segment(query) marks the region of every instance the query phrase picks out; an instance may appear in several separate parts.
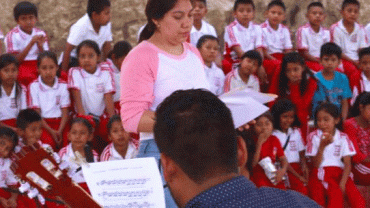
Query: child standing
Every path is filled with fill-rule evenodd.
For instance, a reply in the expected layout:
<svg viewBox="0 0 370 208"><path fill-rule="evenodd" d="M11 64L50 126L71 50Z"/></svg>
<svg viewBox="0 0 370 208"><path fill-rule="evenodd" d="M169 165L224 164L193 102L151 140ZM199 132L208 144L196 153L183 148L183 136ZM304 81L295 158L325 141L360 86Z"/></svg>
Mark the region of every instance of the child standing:
<svg viewBox="0 0 370 208"><path fill-rule="evenodd" d="M244 87L249 88L256 91L260 91L260 86L258 78L257 78L254 74L260 66L261 68L262 62L262 58L258 52L253 50L247 52L241 57L241 61L239 65L239 68L228 73L225 79L224 91L225 93L235 89Z"/></svg>
<svg viewBox="0 0 370 208"><path fill-rule="evenodd" d="M369 45L366 32L363 26L359 25L357 22L359 15L360 5L359 1L355 0L344 0L342 4L341 13L343 19L331 26L331 41L337 44L341 48L343 52L342 57L342 61L344 72L349 78L356 72L359 67L359 62L358 51L362 48L368 47Z"/></svg>
<svg viewBox="0 0 370 208"><path fill-rule="evenodd" d="M16 132L16 119L18 114L20 110L27 108L26 101L26 88L22 86L17 82L18 70L18 63L16 59L13 55L8 54L4 54L0 56L0 107L1 105L0 112L0 126L5 126L12 129Z"/></svg>
<svg viewBox="0 0 370 208"><path fill-rule="evenodd" d="M195 46L196 46L200 38L204 35L211 35L217 38L217 34L215 28L210 24L204 20L203 19L207 13L207 5L206 0L194 0L192 1L193 9L193 25L190 34L190 43L191 43Z"/></svg>
<svg viewBox="0 0 370 208"><path fill-rule="evenodd" d="M210 91L216 95L220 95L223 94L223 91L225 76L223 72L220 68L218 68L215 62L216 60L219 49L219 43L218 39L214 36L210 35L205 35L201 37L196 45L202 57L205 64L205 70L207 78L210 84Z"/></svg>
<svg viewBox="0 0 370 208"><path fill-rule="evenodd" d="M131 159L135 158L138 152L138 150L133 143L133 138L131 138L130 134L123 129L123 127L120 116L116 115L109 120L107 127L109 134L109 139L112 141L103 151L100 158L100 161L109 161L114 160Z"/></svg>
<svg viewBox="0 0 370 208"><path fill-rule="evenodd" d="M32 108L39 112L43 119L43 133L41 139L42 142L48 144L56 151L61 145L65 146L67 143L64 138L66 135L66 128L68 120L69 112L70 100L67 83L57 77L58 68L56 55L52 52L47 51L40 54L38 58L38 65L39 77L29 85L29 95L28 104L29 108Z"/></svg>
<svg viewBox="0 0 370 208"><path fill-rule="evenodd" d="M323 67L320 63L320 50L322 45L330 41L330 31L322 26L325 16L324 8L321 2L311 2L307 8L307 12L306 16L309 22L302 26L297 30L296 37L297 48L300 54L304 57L306 61L306 65L311 69L316 72L320 71Z"/></svg>
<svg viewBox="0 0 370 208"><path fill-rule="evenodd" d="M5 38L5 45L7 53L15 54L17 59L20 64L18 78L19 82L26 86L32 81L37 78L37 58L39 53L49 49L48 46L47 37L45 32L35 27L38 17L37 7L32 3L24 1L17 4L14 8L14 17L18 25L7 34Z"/></svg>
<svg viewBox="0 0 370 208"><path fill-rule="evenodd" d="M80 67L74 67L69 70L69 80L68 84L71 91L76 113L80 115L92 115L96 119L100 121L95 133L99 138L94 139L93 144L94 148L101 151L107 145L108 141L106 141L107 136L106 125L110 117L112 117L115 113L113 98L113 94L115 93L115 86L112 74L110 68L98 64L98 59L100 54L99 46L94 41L86 40L81 43L77 48L77 51Z"/></svg>
<svg viewBox="0 0 370 208"><path fill-rule="evenodd" d="M346 119L348 115L348 111L349 107L348 99L351 98L352 94L349 86L349 82L345 74L343 74L337 71L336 70L339 64L341 57L342 51L339 46L334 43L327 43L322 46L321 50L320 59L324 69L316 74L316 77L318 81L318 88L314 95L312 102L313 105L312 112L315 112L320 103L325 102L329 102L334 104L340 109L341 113L342 119Z"/></svg>
<svg viewBox="0 0 370 208"><path fill-rule="evenodd" d="M290 100L286 99L281 99L275 103L271 110L274 120L274 128L273 135L278 138L282 146L288 162L288 187L291 189L301 193L304 195L308 194L306 185L308 181L308 169L305 158L305 148L300 130L298 127L299 123L298 119L296 115L296 107Z"/></svg>
<svg viewBox="0 0 370 208"><path fill-rule="evenodd" d="M74 24L71 26L62 60L61 67L62 71L67 71L69 67L73 67L78 66L78 55L75 48L82 42L85 40L92 40L97 43L99 48L102 52L102 57L98 57L103 59L104 61L111 49L112 36L110 19L111 17L111 5L109 0L88 0L87 13Z"/></svg>
<svg viewBox="0 0 370 208"><path fill-rule="evenodd" d="M318 187L314 187L315 191L311 193L311 198L317 202L320 205L331 208L343 207L344 195L346 195L351 206L352 207L365 207L365 202L352 180L349 176L351 172L351 156L355 155L356 153L352 143L347 136L347 135L339 130L341 121L341 115L339 110L334 104L324 103L318 107L315 116L315 123L318 129L309 135L307 145L306 156L311 157L314 167L311 174L323 184ZM325 193L324 196L320 190L325 189ZM326 194L327 199L327 204L325 198ZM309 187L311 184L309 181Z"/></svg>
<svg viewBox="0 0 370 208"><path fill-rule="evenodd" d="M356 101L357 96L363 92L370 92L370 47L366 47L368 48L361 49L359 52L359 67L360 71L354 74L350 79L350 84L352 88L352 97L351 104L352 104Z"/></svg>
<svg viewBox="0 0 370 208"><path fill-rule="evenodd" d="M78 183L79 185L89 193L90 193L84 178L81 168L82 162L81 160L85 159L87 163L98 162L99 157L97 153L92 149L88 143L92 141L94 134L95 123L92 116L82 116L74 119L71 123L71 128L68 137L70 144L59 151L59 155L62 162L67 162L69 166L69 174L74 182ZM76 156L77 151L82 157L82 158Z"/></svg>
<svg viewBox="0 0 370 208"><path fill-rule="evenodd" d="M254 129L256 136L255 140L256 142L256 148L252 163L253 169L251 180L255 183L258 188L264 186L278 188L282 189L286 189L286 188L282 180L287 171L288 163L283 150L280 143L279 139L272 135L273 129L273 119L270 113L265 113L256 119L256 123ZM277 170L274 180L276 185L273 184L267 176L259 162L266 157L270 158L273 165L278 161L282 164L281 168Z"/></svg>

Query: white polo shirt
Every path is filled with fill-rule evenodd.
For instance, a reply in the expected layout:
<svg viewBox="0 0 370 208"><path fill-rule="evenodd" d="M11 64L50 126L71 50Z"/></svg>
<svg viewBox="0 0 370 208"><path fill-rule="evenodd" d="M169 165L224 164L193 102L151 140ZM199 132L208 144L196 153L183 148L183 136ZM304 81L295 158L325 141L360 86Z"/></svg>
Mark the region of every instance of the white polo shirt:
<svg viewBox="0 0 370 208"><path fill-rule="evenodd" d="M248 28L247 28L242 25L236 20L229 25L225 28L224 39L226 44L227 43L229 48L235 47L236 46L240 46L243 51L246 52L250 50L254 50L258 48L262 48L266 47L262 37L262 30L260 26L251 21L249 24ZM234 60L238 58L236 53L234 51L230 54Z"/></svg>
<svg viewBox="0 0 370 208"><path fill-rule="evenodd" d="M343 24L343 20L340 20L340 21L332 25L330 31L332 39L331 41L335 43L340 46L344 54L348 56L350 58L354 60L359 60L358 53L359 49L364 48L369 46L367 35L363 26L357 23L355 23L354 31L350 34L348 32L344 26Z"/></svg>
<svg viewBox="0 0 370 208"><path fill-rule="evenodd" d="M19 93L17 100L16 97L16 86L15 84L9 96L6 93L3 87L1 85L0 110L0 121L4 120L13 119L17 118L19 111L27 108L26 93L26 89L25 87L21 85L21 89L20 94Z"/></svg>
<svg viewBox="0 0 370 208"><path fill-rule="evenodd" d="M321 165L320 163L320 168L332 166L344 168L344 164L341 159L346 156L352 156L356 154L356 151L352 143L346 134L337 130L336 130L333 138L334 140L332 143L325 147L323 155L323 159ZM316 156L318 151L321 139L323 133L321 130L317 130L313 132L308 136L306 151L306 156Z"/></svg>
<svg viewBox="0 0 370 208"><path fill-rule="evenodd" d="M36 108L41 110L41 116L44 118L60 118L62 115L62 108L66 108L70 106L70 99L67 82L57 78L55 78L55 84L51 87L44 84L40 76L39 76L37 80L33 81L29 86L28 95L29 95L28 100L28 104L29 108Z"/></svg>
<svg viewBox="0 0 370 208"><path fill-rule="evenodd" d="M21 30L20 26L17 26L14 28L9 32L7 34L4 41L6 50L6 53L19 53L23 51L31 41L34 36L39 35L46 37L46 40L43 45L43 49L46 51L49 50L47 37L46 33L42 30L38 28L33 28L31 34L28 34ZM24 60L28 61L33 60L37 60L37 58L40 52L37 46L37 44L34 44Z"/></svg>
<svg viewBox="0 0 370 208"><path fill-rule="evenodd" d="M120 81L121 73L120 71L115 65L111 59L107 58L106 61L106 62L101 63L101 66L109 67L113 76L115 83L115 87L116 91L114 95L113 96L113 101L115 102L119 102L120 100L121 91L120 88Z"/></svg>
<svg viewBox="0 0 370 208"><path fill-rule="evenodd" d="M246 83L242 80L238 72L240 70L238 69L237 69L230 72L226 75L224 87L224 91L225 93L238 88L248 88L259 92L260 90L260 85L257 76L253 75L253 74L249 76L248 82Z"/></svg>
<svg viewBox="0 0 370 208"><path fill-rule="evenodd" d="M312 28L309 22L297 29L296 36L297 49L300 50L304 50L308 51L309 54L319 59L321 50L321 46L328 42L330 42L330 31L324 27L320 27L320 31L316 33Z"/></svg>
<svg viewBox="0 0 370 208"><path fill-rule="evenodd" d="M360 84L360 88L359 90L357 85L353 87L352 94L351 105L353 105L357 97L360 93L361 92L370 92L370 81L362 71L361 75Z"/></svg>
<svg viewBox="0 0 370 208"><path fill-rule="evenodd" d="M17 184L18 182L15 178L14 174L13 173L10 168L10 167L12 163L11 159L7 158L0 158L0 188L7 188L8 186L12 186Z"/></svg>
<svg viewBox="0 0 370 208"><path fill-rule="evenodd" d="M119 160L128 159L132 159L136 157L138 153L138 149L136 149L132 142L129 142L128 144L128 148L126 154L124 158L118 153L114 147L114 144L112 143L109 144L103 151L100 158L100 161L108 161Z"/></svg>
<svg viewBox="0 0 370 208"><path fill-rule="evenodd" d="M215 29L212 25L207 22L203 20L202 21L202 25L200 30L197 30L193 25L190 34L190 43L194 45L195 47L197 44L199 39L204 35L211 35L217 38L217 33Z"/></svg>
<svg viewBox="0 0 370 208"><path fill-rule="evenodd" d="M370 39L370 22L365 28L367 34L368 42Z"/></svg>
<svg viewBox="0 0 370 208"><path fill-rule="evenodd" d="M279 24L278 29L274 30L270 25L267 19L265 22L261 24L262 31L263 37L263 41L265 42L268 54L281 53L285 50L289 50L293 48L293 46L291 41L291 37L289 29L285 25L281 24Z"/></svg>
<svg viewBox="0 0 370 208"><path fill-rule="evenodd" d="M72 45L77 47L82 41L87 40L92 40L96 42L101 50L105 42L113 41L111 29L111 25L110 21L107 25L100 27L99 33L96 33L94 29L88 14L86 14L82 17L75 23L71 26L68 38L67 37L67 42ZM76 51L76 47L71 53L72 58L73 57L77 57Z"/></svg>
<svg viewBox="0 0 370 208"><path fill-rule="evenodd" d="M211 67L205 66L205 71L208 82L209 80L210 87L210 91L216 95L218 96L219 95L223 94L223 90L224 86L225 76L222 70L220 68L219 69L215 63L212 63Z"/></svg>
<svg viewBox="0 0 370 208"><path fill-rule="evenodd" d="M289 142L285 150L284 151L286 158L287 156L288 163L298 163L300 162L300 158L299 153L300 152L305 150L305 147L303 143L301 134L300 129L296 128L289 128L287 132L288 133L285 133L279 130L274 130L272 134L278 138L283 148L286 143L289 136L290 137Z"/></svg>
<svg viewBox="0 0 370 208"><path fill-rule="evenodd" d="M77 183L84 183L85 181L83 174L83 171L81 170L76 173L76 170L81 166L74 161L76 161L76 157L74 151L73 153L72 145L71 143L66 146L59 151L59 157L60 155L61 162L67 162L69 166L69 172L67 173L71 174L72 172L72 180ZM94 162L98 162L99 160L99 156L97 152L93 150L92 153L93 151Z"/></svg>
<svg viewBox="0 0 370 208"><path fill-rule="evenodd" d="M68 88L79 90L81 94L82 104L85 111L88 115L90 113L94 115L99 116L103 115L106 106L104 100L104 95L108 93L115 93L115 84L111 72L109 68L105 67L98 66L96 71L93 75L87 72L82 68L80 67L74 67L70 69L69 73Z"/></svg>

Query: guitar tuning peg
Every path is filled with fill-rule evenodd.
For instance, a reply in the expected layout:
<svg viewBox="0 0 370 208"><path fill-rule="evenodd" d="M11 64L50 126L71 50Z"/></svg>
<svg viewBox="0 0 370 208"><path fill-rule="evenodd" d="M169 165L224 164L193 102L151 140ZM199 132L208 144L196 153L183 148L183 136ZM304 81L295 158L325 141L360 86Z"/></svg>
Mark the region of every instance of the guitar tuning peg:
<svg viewBox="0 0 370 208"><path fill-rule="evenodd" d="M54 152L53 153L52 155L51 155L58 164L62 161L61 160L58 154Z"/></svg>
<svg viewBox="0 0 370 208"><path fill-rule="evenodd" d="M68 169L69 167L69 166L68 162L64 161L59 164L59 168L62 170Z"/></svg>
<svg viewBox="0 0 370 208"><path fill-rule="evenodd" d="M20 182L21 184L19 188L18 188L21 193L25 193L25 192L30 190L31 187L29 183L27 182L22 181L25 183Z"/></svg>
<svg viewBox="0 0 370 208"><path fill-rule="evenodd" d="M31 187L27 194L27 196L31 199L35 198L38 194L39 196L39 192L36 188L32 187Z"/></svg>
<svg viewBox="0 0 370 208"><path fill-rule="evenodd" d="M39 201L42 205L45 205L45 201L46 201L44 197L40 194L38 194L37 197Z"/></svg>

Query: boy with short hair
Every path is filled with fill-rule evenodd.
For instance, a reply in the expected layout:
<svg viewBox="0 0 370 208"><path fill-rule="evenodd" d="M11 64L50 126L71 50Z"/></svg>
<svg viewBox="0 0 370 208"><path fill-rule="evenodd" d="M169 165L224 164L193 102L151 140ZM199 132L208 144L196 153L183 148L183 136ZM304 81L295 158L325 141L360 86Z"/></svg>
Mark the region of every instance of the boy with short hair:
<svg viewBox="0 0 370 208"><path fill-rule="evenodd" d="M352 76L350 80L350 84L352 88L353 95L351 100L351 104L354 104L355 100L356 100L357 96L363 92L370 92L370 47L366 47L368 48L364 48L359 51L359 67L360 71L356 73Z"/></svg>
<svg viewBox="0 0 370 208"><path fill-rule="evenodd" d="M256 91L260 91L260 87L258 78L254 75L254 74L260 66L261 67L262 63L262 59L261 54L254 50L250 50L252 51L248 51L241 57L241 61L238 69L234 70L228 74L227 75L225 79L225 83L224 88L225 93L235 89L241 88L245 87Z"/></svg>
<svg viewBox="0 0 370 208"><path fill-rule="evenodd" d="M342 19L338 22L332 25L330 30L331 34L331 41L335 43L341 47L343 51L342 58L343 69L345 74L349 77L358 70L359 64L358 51L362 48L368 47L369 45L367 37L365 30L362 25L358 24L357 22L359 15L360 5L359 1L355 0L344 0L342 4L341 11Z"/></svg>
<svg viewBox="0 0 370 208"><path fill-rule="evenodd" d="M193 25L190 34L190 43L192 43L195 47L197 44L199 39L204 35L211 35L217 38L217 34L215 28L210 24L204 20L203 19L207 13L207 5L206 0L192 0L193 10Z"/></svg>
<svg viewBox="0 0 370 208"><path fill-rule="evenodd" d="M63 59L61 64L61 68L63 71L67 71L69 67L78 66L77 54L75 49L82 41L87 40L92 40L98 43L99 47L102 52L102 57L104 61L108 54L111 49L111 44L113 39L112 36L110 19L111 17L111 5L109 0L88 0L87 13L74 24L71 26L69 35L67 39L66 47L63 55Z"/></svg>
<svg viewBox="0 0 370 208"><path fill-rule="evenodd" d="M330 41L330 31L322 26L322 24L325 18L325 14L323 4L320 2L311 2L307 8L307 12L306 16L309 22L302 26L297 30L296 37L297 48L302 57L304 57L306 61L306 64L308 67L316 72L320 71L323 67L320 63L320 50L322 45Z"/></svg>
<svg viewBox="0 0 370 208"><path fill-rule="evenodd" d="M6 36L4 41L7 54L8 53L15 54L17 59L20 64L18 78L19 82L26 86L33 80L37 78L37 60L38 54L46 50L49 50L46 33L42 30L35 27L38 17L37 7L32 2L24 1L17 4L14 8L13 14L14 18L18 25L9 32Z"/></svg>
<svg viewBox="0 0 370 208"><path fill-rule="evenodd" d="M322 46L320 56L320 61L323 66L323 70L319 72L315 75L318 81L318 87L313 97L312 104L313 104L312 111L312 115L315 115L316 108L323 102L329 102L336 105L341 110L341 114L343 121L347 118L349 106L348 99L350 99L352 95L349 85L349 82L345 74L336 71L336 68L339 66L341 57L342 51L340 47L334 43L327 43Z"/></svg>

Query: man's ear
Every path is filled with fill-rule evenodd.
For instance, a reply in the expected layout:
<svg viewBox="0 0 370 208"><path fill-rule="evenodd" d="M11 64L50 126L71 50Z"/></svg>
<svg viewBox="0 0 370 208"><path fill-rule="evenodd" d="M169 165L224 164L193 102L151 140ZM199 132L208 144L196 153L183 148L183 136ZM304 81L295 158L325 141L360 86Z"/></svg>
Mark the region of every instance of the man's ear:
<svg viewBox="0 0 370 208"><path fill-rule="evenodd" d="M177 175L178 171L178 166L170 157L163 153L161 153L161 157L160 161L163 169L163 175L166 182L171 182L176 175Z"/></svg>
<svg viewBox="0 0 370 208"><path fill-rule="evenodd" d="M238 167L244 167L246 165L248 158L248 153L245 141L244 140L241 136L239 136L235 139L237 139L237 151Z"/></svg>

